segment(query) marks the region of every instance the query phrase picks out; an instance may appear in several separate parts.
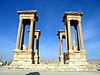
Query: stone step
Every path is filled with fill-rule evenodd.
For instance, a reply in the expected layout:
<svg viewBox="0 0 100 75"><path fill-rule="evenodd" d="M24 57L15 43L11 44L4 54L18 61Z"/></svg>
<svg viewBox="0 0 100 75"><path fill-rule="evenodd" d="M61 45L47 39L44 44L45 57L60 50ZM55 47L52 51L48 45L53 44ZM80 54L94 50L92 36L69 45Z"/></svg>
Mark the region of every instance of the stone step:
<svg viewBox="0 0 100 75"><path fill-rule="evenodd" d="M78 65L74 65L62 64L63 65L57 64L47 64L49 65L44 64L40 64L34 65L36 64L25 65L21 65L11 64L13 65L5 66L5 69L9 69L22 70L28 70L41 71L92 71L96 70L94 66L89 64L90 65L81 65L83 66L80 65L76 66Z"/></svg>

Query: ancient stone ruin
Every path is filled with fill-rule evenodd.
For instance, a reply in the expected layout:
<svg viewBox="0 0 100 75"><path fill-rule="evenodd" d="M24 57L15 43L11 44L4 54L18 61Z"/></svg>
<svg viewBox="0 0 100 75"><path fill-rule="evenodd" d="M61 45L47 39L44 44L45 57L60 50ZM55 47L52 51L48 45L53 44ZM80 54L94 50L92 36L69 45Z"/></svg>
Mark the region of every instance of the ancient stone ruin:
<svg viewBox="0 0 100 75"><path fill-rule="evenodd" d="M65 30L59 30L58 32L59 42L60 54L59 52L60 56L59 54L59 59L62 64L64 64L66 60L68 60L68 64L79 64L83 65L83 64L87 63L86 60L86 50L84 48L84 44L82 31L81 20L81 16L84 14L81 12L65 12L64 16L62 21L64 22L64 26ZM75 43L73 47L72 44L72 39L71 30L71 26L75 27L74 28L75 34L74 38L75 36ZM62 39L65 38L66 40L66 51L67 52L63 53L62 48Z"/></svg>
<svg viewBox="0 0 100 75"><path fill-rule="evenodd" d="M39 42L40 32L41 34L40 30L35 30L35 22L39 21L38 20L37 11L36 10L32 10L30 11L18 11L19 17L19 25L17 38L16 43L16 47L14 51L14 56L13 65L14 63L17 64L35 64L33 63L38 64L39 62L39 53L38 55L39 51L38 52L39 48ZM28 46L26 46L24 45L24 41L25 27L26 25L30 25L30 30L28 31L29 33L29 39ZM36 52L34 49L34 38L36 38Z"/></svg>
<svg viewBox="0 0 100 75"><path fill-rule="evenodd" d="M7 68L11 68L19 70L20 69L39 71L91 71L95 70L95 66L91 64L87 63L86 58L86 51L84 47L84 43L83 39L82 28L81 20L83 13L81 12L65 12L63 18L62 22L64 22L64 30L58 30L58 33L57 33L59 40L59 63L48 64L42 63L42 65L39 61L39 40L41 33L41 31L39 30L35 30L36 25L35 24L38 20L37 11L35 10L29 10L25 11L18 11L19 17L19 24L17 37L16 42L16 47L13 52L14 54L14 58L12 64L8 66L5 67ZM26 46L25 47L24 42L25 26L28 25L30 26L30 30L28 31L29 35L29 37L28 46ZM72 44L72 39L71 30L71 26L75 27L74 28L75 36L75 42L73 46ZM62 45L62 39L65 39L66 45L66 50L63 54ZM34 51L34 40L36 37L36 48Z"/></svg>

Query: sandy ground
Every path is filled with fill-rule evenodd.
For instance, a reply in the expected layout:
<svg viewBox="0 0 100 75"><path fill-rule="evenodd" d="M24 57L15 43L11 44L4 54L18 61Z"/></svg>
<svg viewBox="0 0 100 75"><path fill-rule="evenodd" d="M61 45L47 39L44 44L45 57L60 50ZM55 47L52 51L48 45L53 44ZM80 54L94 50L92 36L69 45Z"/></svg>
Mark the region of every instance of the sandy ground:
<svg viewBox="0 0 100 75"><path fill-rule="evenodd" d="M90 72L40 72L28 71L24 71L20 70L22 71L9 70L4 70L4 68L2 67L0 67L0 75L100 75L100 71Z"/></svg>

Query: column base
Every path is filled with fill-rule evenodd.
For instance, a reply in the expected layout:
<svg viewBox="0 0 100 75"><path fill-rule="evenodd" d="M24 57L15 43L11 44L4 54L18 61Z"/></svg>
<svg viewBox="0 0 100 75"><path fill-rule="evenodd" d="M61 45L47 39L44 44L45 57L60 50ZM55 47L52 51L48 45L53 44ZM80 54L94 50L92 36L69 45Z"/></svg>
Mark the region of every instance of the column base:
<svg viewBox="0 0 100 75"><path fill-rule="evenodd" d="M60 63L60 64L64 64L64 59L63 55L60 55L59 59Z"/></svg>
<svg viewBox="0 0 100 75"><path fill-rule="evenodd" d="M73 53L75 51L73 49L69 49L69 53Z"/></svg>
<svg viewBox="0 0 100 75"><path fill-rule="evenodd" d="M40 56L36 55L35 54L34 59L35 64L39 64L39 57Z"/></svg>
<svg viewBox="0 0 100 75"><path fill-rule="evenodd" d="M34 59L33 61L34 58L33 55L33 51L29 50L22 50L16 49L12 52L14 53L14 58L12 64L30 64L34 63Z"/></svg>

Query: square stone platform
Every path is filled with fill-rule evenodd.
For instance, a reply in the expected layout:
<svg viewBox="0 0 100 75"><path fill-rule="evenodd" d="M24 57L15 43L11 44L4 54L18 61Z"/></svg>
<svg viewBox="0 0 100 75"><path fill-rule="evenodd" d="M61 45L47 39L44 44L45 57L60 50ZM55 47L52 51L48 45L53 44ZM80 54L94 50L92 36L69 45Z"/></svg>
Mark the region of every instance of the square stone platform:
<svg viewBox="0 0 100 75"><path fill-rule="evenodd" d="M20 70L24 70L37 71L44 71L48 72L46 71L52 72L53 71L57 72L57 71L61 72L70 71L96 71L96 69L95 65L94 65L87 63L88 64L80 65L76 65L62 64L18 64L20 65L16 64L12 64L8 66L5 66L5 69Z"/></svg>
<svg viewBox="0 0 100 75"><path fill-rule="evenodd" d="M86 57L86 50L81 50L79 51L73 51L68 54L69 61L69 65L82 65L87 64Z"/></svg>
<svg viewBox="0 0 100 75"><path fill-rule="evenodd" d="M13 64L33 64L34 60L32 59L34 58L33 55L33 51L31 50L20 50L16 49L18 50L14 50L14 59L12 63Z"/></svg>

